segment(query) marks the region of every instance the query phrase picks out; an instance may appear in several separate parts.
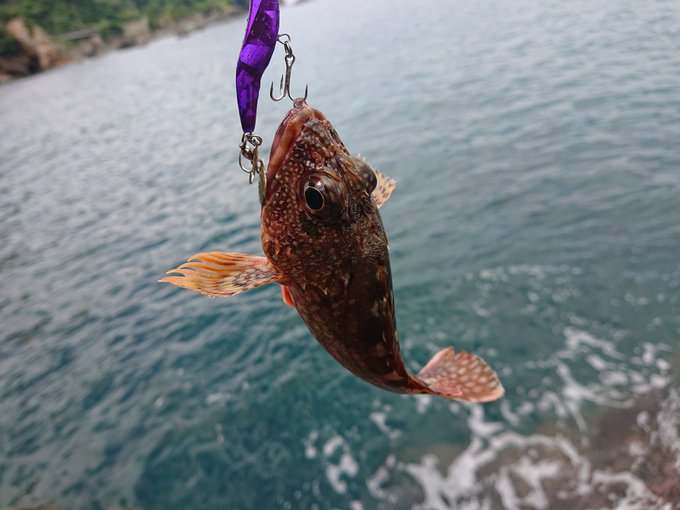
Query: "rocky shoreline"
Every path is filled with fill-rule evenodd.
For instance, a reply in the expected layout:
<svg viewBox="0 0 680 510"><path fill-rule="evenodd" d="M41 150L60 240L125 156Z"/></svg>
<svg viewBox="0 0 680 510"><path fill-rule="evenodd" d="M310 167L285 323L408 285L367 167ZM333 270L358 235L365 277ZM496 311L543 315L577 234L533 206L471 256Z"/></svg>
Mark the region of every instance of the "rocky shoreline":
<svg viewBox="0 0 680 510"><path fill-rule="evenodd" d="M154 30L145 17L125 23L122 27L122 33L113 37L104 38L96 28L88 28L57 36L51 36L40 26L28 23L22 18L15 18L6 23L4 30L16 43L16 49L12 55L0 55L0 84L90 57L95 57L117 49L146 44L156 38L169 35L183 36L217 22L242 14L244 10L236 5L231 8L207 14L195 13L178 21Z"/></svg>

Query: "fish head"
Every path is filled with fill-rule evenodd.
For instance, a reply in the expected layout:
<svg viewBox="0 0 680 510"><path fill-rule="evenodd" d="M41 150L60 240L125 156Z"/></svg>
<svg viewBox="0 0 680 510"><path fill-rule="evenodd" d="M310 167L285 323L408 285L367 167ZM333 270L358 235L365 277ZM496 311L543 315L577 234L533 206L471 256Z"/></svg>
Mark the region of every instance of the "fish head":
<svg viewBox="0 0 680 510"><path fill-rule="evenodd" d="M273 141L267 173L267 181L262 210L262 241L265 254L273 265L292 282L301 286L316 285L326 292L339 282L347 279L347 266L370 254L370 247L382 243L386 249L386 239L378 211L371 195L376 186L376 173L360 158L351 156L328 120L321 112L311 107L302 99L297 99L281 124Z"/></svg>

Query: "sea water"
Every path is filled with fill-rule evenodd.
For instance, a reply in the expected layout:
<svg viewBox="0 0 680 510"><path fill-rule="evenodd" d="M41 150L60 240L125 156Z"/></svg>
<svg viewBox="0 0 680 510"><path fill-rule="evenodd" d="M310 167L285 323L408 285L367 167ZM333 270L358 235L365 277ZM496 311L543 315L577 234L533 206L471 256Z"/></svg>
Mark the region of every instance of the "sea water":
<svg viewBox="0 0 680 510"><path fill-rule="evenodd" d="M440 509L671 508L658 484L680 478L678 363L680 352L680 3L668 0L607 2L514 0L409 2L402 0L319 0L282 10L282 31L290 33L297 58L292 79L293 94L310 87L309 104L324 111L349 149L397 180L397 190L381 211L390 242L399 335L406 366L415 372L438 350L450 345L480 354L500 373L507 395L495 404L467 405L429 397L403 397L374 388L349 374L317 344L293 309L283 305L276 285L229 299L212 299L156 282L165 272L199 251L219 250L261 254L257 192L236 165L239 135L233 72L246 20L240 17L181 38L170 37L0 86L0 506L49 504L62 508L105 508L122 504L146 509L401 508ZM290 103L272 103L264 92L256 130L269 144ZM277 82L284 60L280 47L262 83ZM655 473L645 467L656 450L671 457Z"/></svg>

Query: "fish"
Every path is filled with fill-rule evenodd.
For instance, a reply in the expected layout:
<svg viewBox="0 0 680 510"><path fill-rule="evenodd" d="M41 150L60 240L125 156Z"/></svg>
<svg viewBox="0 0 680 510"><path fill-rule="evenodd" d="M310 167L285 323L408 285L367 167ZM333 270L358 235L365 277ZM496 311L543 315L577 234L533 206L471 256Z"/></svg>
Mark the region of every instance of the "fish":
<svg viewBox="0 0 680 510"><path fill-rule="evenodd" d="M283 301L296 309L314 337L341 365L358 377L382 389L401 394L427 394L468 402L491 402L503 396L504 389L497 375L483 359L474 354L448 347L441 350L416 374L409 373L403 362L398 341L388 242L379 211L393 193L397 182L370 166L364 157L351 155L324 114L308 105L304 99L297 99L277 130L271 148L261 209L261 239L264 256L216 251L196 254L159 281L215 297L233 296L253 288L275 283L280 285Z"/></svg>

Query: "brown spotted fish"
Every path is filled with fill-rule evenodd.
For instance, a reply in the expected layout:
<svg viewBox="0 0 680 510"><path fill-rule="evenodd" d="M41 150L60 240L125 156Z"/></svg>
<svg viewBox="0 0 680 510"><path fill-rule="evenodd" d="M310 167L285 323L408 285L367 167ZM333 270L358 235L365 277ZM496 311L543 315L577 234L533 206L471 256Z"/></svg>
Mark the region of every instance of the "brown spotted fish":
<svg viewBox="0 0 680 510"><path fill-rule="evenodd" d="M212 296L229 296L270 283L280 283L284 302L295 307L313 335L336 360L355 375L381 388L399 393L430 394L471 402L487 402L501 398L504 390L495 372L478 356L448 347L438 352L417 375L411 375L403 365L397 337L388 244L378 209L388 200L396 182L370 167L362 158L351 156L324 115L298 99L279 127L271 149L261 214L261 234L264 256L217 252L197 254L161 281Z"/></svg>

